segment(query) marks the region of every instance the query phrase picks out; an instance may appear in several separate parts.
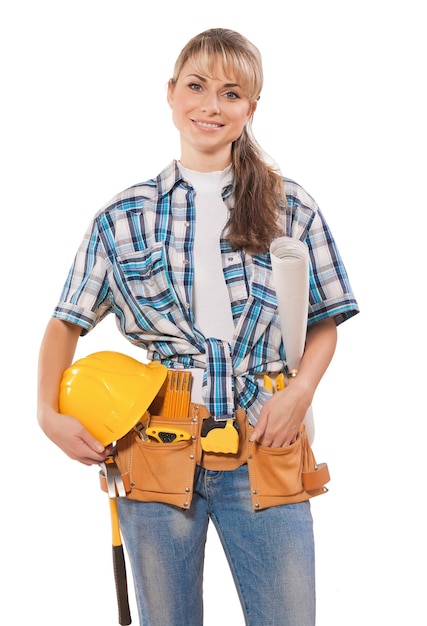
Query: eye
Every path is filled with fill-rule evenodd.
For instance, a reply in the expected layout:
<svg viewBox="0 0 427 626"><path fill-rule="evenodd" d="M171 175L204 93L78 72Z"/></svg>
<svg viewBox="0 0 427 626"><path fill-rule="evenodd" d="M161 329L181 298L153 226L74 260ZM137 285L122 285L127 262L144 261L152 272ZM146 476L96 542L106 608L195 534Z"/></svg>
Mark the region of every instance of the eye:
<svg viewBox="0 0 427 626"><path fill-rule="evenodd" d="M232 91L229 91L224 94L226 98L230 100L239 99L240 97L237 93Z"/></svg>
<svg viewBox="0 0 427 626"><path fill-rule="evenodd" d="M194 91L200 91L202 90L202 86L200 84L196 83L190 83L189 86L190 89Z"/></svg>

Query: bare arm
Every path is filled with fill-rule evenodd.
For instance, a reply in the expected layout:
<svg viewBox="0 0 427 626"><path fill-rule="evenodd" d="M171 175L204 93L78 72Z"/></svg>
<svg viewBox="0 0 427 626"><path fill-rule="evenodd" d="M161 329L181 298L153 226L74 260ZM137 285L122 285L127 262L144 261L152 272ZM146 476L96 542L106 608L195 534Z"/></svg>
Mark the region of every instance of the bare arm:
<svg viewBox="0 0 427 626"><path fill-rule="evenodd" d="M108 456L109 451L86 430L80 422L71 416L60 414L58 410L58 396L60 381L64 370L71 365L81 330L79 326L53 318L48 323L40 349L39 360L38 391L38 408L37 415L40 426L46 435L70 457L87 465L98 463Z"/></svg>
<svg viewBox="0 0 427 626"><path fill-rule="evenodd" d="M257 440L264 445L274 447L281 447L294 441L297 432L313 399L314 393L334 354L337 340L337 331L334 319L328 319L315 324L308 329L305 349L296 378L283 390L273 395L265 404L260 414L258 422L251 436L251 440Z"/></svg>

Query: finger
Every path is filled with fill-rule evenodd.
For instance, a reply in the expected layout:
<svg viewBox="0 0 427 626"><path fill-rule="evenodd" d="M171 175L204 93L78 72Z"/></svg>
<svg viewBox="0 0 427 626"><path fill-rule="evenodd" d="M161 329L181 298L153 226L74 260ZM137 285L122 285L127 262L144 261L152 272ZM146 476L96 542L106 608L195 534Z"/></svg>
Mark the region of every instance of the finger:
<svg viewBox="0 0 427 626"><path fill-rule="evenodd" d="M295 435L292 436L290 440L286 440L282 443L281 447L286 447L294 444L296 441L298 437L296 433Z"/></svg>
<svg viewBox="0 0 427 626"><path fill-rule="evenodd" d="M87 456L94 456L94 458L98 459L98 455L103 455L107 448L98 440L92 435L84 428L78 432L77 435L79 437L85 448L87 448L86 453Z"/></svg>
<svg viewBox="0 0 427 626"><path fill-rule="evenodd" d="M94 458L94 456L83 453L70 452L68 455L71 459L79 462L87 466L97 465L106 459L108 455L97 455L97 458Z"/></svg>
<svg viewBox="0 0 427 626"><path fill-rule="evenodd" d="M113 450L111 445L106 447L102 453L98 453L91 449L85 442L80 439L77 445L67 453L74 460L76 460L86 465L93 465L105 461L107 457L111 455Z"/></svg>
<svg viewBox="0 0 427 626"><path fill-rule="evenodd" d="M261 411L260 416L250 436L249 441L251 443L259 440L264 434L266 429L267 421L267 417L264 416Z"/></svg>
<svg viewBox="0 0 427 626"><path fill-rule="evenodd" d="M105 451L105 446L100 442L94 438L91 437L89 440L84 440L84 442L89 448L92 451L97 455L102 455Z"/></svg>
<svg viewBox="0 0 427 626"><path fill-rule="evenodd" d="M261 442L265 433L265 430L260 428L257 426L252 432L248 441L252 443L257 441Z"/></svg>

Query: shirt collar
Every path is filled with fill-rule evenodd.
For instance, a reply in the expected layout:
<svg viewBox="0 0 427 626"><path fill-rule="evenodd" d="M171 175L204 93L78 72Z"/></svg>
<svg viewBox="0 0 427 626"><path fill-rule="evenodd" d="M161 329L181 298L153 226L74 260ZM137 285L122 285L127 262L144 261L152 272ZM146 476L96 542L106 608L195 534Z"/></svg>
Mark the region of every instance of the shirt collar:
<svg viewBox="0 0 427 626"><path fill-rule="evenodd" d="M179 168L176 160L173 160L159 175L157 178L158 189L161 196L171 193L174 188L181 183L188 184L183 177ZM233 190L233 181L222 189L222 197L224 199L230 196Z"/></svg>

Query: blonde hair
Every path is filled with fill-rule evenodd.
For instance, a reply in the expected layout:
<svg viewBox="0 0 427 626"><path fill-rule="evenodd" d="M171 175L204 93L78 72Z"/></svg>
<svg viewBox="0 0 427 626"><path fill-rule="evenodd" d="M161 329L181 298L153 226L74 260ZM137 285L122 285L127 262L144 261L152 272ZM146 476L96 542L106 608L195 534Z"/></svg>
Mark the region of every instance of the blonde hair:
<svg viewBox="0 0 427 626"><path fill-rule="evenodd" d="M227 226L227 237L234 249L243 248L252 253L266 252L272 239L282 234L277 222L280 204L285 203L285 197L282 178L265 160L261 149L254 138L249 121L242 134L232 145L232 160L234 175L234 203ZM259 99L263 84L263 72L261 55L257 47L238 32L227 29L214 28L203 32L192 38L182 50L175 64L172 82L176 82L185 63L189 60L198 71L213 76L218 58L222 63L224 74L235 77L252 104Z"/></svg>
<svg viewBox="0 0 427 626"><path fill-rule="evenodd" d="M224 29L211 29L200 34L190 40L180 53L174 67L173 82L177 80L183 66L190 59L197 70L204 72L208 75L213 76L218 59L222 61L222 66L226 75L234 74L238 82L242 87L250 102L255 102L259 97L263 83L263 72L260 52L251 42L235 31Z"/></svg>

